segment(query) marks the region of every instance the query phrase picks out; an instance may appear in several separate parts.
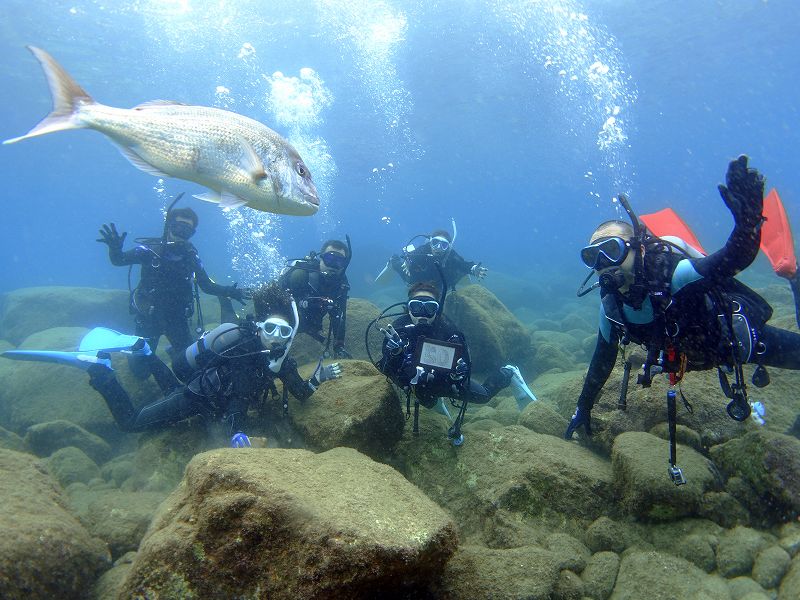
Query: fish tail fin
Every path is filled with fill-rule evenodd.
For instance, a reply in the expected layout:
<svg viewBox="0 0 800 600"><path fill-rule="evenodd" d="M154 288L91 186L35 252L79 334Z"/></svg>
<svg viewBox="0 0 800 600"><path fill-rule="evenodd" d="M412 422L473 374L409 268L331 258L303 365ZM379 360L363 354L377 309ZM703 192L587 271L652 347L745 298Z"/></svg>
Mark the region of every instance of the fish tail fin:
<svg viewBox="0 0 800 600"><path fill-rule="evenodd" d="M91 97L67 72L52 56L43 50L32 46L27 47L40 63L44 71L50 90L53 101L53 110L47 116L25 135L3 141L3 145L13 143L26 139L58 131L83 128L86 126L76 118L76 112L81 105L95 103Z"/></svg>

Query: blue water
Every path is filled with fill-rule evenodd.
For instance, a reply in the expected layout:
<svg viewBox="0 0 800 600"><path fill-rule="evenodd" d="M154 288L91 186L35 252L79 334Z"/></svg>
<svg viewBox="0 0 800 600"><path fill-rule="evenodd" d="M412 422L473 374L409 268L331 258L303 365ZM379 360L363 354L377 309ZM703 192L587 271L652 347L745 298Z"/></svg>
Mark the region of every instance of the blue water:
<svg viewBox="0 0 800 600"><path fill-rule="evenodd" d="M715 191L730 159L744 152L780 191L796 229L800 232L800 141L796 85L800 72L800 42L795 34L800 8L795 0L698 0L694 2L599 0L453 0L410 2L396 0L300 1L213 0L59 1L4 0L0 6L0 71L1 139L23 135L51 109L42 69L23 46L31 44L48 50L98 102L125 108L154 98L225 107L263 122L293 141L309 164L322 194L322 209L315 217L278 217L248 210L226 216L215 206L187 199L201 217L195 240L210 274L220 281L252 284L272 276L285 257L301 256L327 238L351 234L355 256L349 272L355 296L370 296L370 281L388 257L414 235L458 222L457 248L465 257L484 262L496 277L506 273L533 281L559 281L558 291L571 296L585 273L576 253L597 222L618 216L613 196L625 191L640 213L671 205L692 224L708 249L723 242L733 222ZM200 193L200 187L178 180L160 181L131 167L102 135L91 131L69 131L0 147L0 173L4 186L0 241L0 291L35 285L80 285L125 288L125 272L109 265L104 247L95 241L99 225L112 220L132 237L160 235L163 208L177 192Z"/></svg>

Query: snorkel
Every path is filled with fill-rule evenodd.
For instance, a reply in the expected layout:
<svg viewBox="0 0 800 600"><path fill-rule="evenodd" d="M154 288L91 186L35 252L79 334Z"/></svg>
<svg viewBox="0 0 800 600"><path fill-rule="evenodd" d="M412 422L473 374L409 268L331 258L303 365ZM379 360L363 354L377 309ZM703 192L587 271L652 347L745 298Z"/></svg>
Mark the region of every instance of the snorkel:
<svg viewBox="0 0 800 600"><path fill-rule="evenodd" d="M185 192L181 192L175 197L166 209L164 225L162 236L162 251L168 242L169 229L171 218L172 211L177 202L183 197L184 193Z"/></svg>
<svg viewBox="0 0 800 600"><path fill-rule="evenodd" d="M646 228L641 222L633 211L625 195L621 193L618 197L620 203L626 212L633 226L634 234L630 241L634 256L634 282L630 285L626 295L626 300L634 309L639 310L648 294L648 288L645 281L644 268L644 254L648 236ZM605 280L601 279L601 286L606 286L610 289L619 289L624 282L624 278L621 273L610 272Z"/></svg>
<svg viewBox="0 0 800 600"><path fill-rule="evenodd" d="M291 304L293 315L294 323L292 332L288 340L281 348L273 349L265 348L264 352L266 353L269 361L268 367L270 371L277 374L281 369L283 363L291 347L299 326L299 315L297 305L293 297L291 297Z"/></svg>

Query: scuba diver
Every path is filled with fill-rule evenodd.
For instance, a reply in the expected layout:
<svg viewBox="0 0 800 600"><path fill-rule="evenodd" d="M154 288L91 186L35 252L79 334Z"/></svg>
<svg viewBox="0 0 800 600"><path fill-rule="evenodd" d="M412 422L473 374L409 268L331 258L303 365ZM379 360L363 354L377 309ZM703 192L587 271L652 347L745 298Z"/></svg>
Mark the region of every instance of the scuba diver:
<svg viewBox="0 0 800 600"><path fill-rule="evenodd" d="M260 287L254 294L256 317L238 324L224 323L209 331L175 358L171 382L161 382L166 390L163 398L136 409L117 379L110 360L110 352L123 352L129 355L153 356L145 338L122 334L105 328L96 328L83 338L78 352L8 351L1 354L7 358L61 363L82 368L88 372L91 386L102 395L120 429L126 432L138 432L164 427L190 417L201 416L226 423L232 448L250 446L251 442L246 433L248 408L267 391L277 398L276 378L283 382L283 410L288 410L287 391L302 402L309 398L323 382L341 377L341 370L338 362L323 367L321 360L310 380L303 380L299 375L296 362L288 356L298 325L297 307L293 299L276 284Z"/></svg>
<svg viewBox="0 0 800 600"><path fill-rule="evenodd" d="M338 240L329 240L323 243L319 253L312 251L305 258L290 260L279 276L278 282L282 288L290 290L299 305L300 323L299 333L304 333L324 344L326 354L332 342L334 358L353 358L345 347L346 319L347 303L350 286L345 272L352 258L352 250L349 236L346 236L346 243ZM326 314L330 317L327 336L323 334L323 319Z"/></svg>
<svg viewBox="0 0 800 600"><path fill-rule="evenodd" d="M726 243L720 250L708 255L665 237L654 237L636 216L625 198L619 197L632 223L616 220L602 223L591 236L589 245L581 249L581 259L591 271L577 293L580 297L598 286L601 291L601 314L596 346L574 414L565 433L567 440L581 427L591 436L591 410L616 361L619 347L631 342L645 346L648 353L637 381L648 387L655 372L668 373L670 386L667 396L671 451L670 476L677 485L686 481L674 463L675 387L686 371L718 368L721 389L730 400L726 410L733 419L743 422L751 413L742 368L744 363L754 363L753 384L761 388L770 381L765 366L800 370L800 335L768 325L773 309L762 297L733 277L754 261L761 245L764 199L764 180L757 170L748 167L748 157L741 156L729 164L724 185L718 185L720 195L733 216L735 225ZM599 282L584 288L594 272L599 275ZM731 384L726 373L734 373L735 382ZM627 383L626 377L623 381L622 403Z"/></svg>
<svg viewBox="0 0 800 600"><path fill-rule="evenodd" d="M190 332L189 319L194 313L196 303L198 312L198 334L202 329L202 318L200 310L198 287L208 294L235 299L244 304L249 297L249 292L235 285L223 286L216 283L206 273L195 247L188 241L196 232L199 218L191 208L172 208L182 194L171 203L166 215L162 238L138 238L136 247L123 253L122 249L127 233L119 234L114 223L104 224L99 232L101 237L96 241L107 244L111 263L116 266L141 264L140 282L130 293L130 311L135 317L135 334L146 339L152 355L129 355L129 364L133 373L140 379L146 379L154 368L155 353L161 335L165 335L172 346L170 354L186 348L196 337Z"/></svg>
<svg viewBox="0 0 800 600"><path fill-rule="evenodd" d="M455 289L455 285L465 276L470 275L480 280L484 279L488 273L488 269L480 264L466 260L455 251L453 246L457 233L454 220L453 223L453 235L444 230L436 230L427 235L421 234L414 237L404 247L401 255L393 255L375 281L385 282L392 269L409 285L425 281L436 281L440 278L438 269L442 270L448 289ZM418 248L414 243L419 237L425 240Z"/></svg>
<svg viewBox="0 0 800 600"><path fill-rule="evenodd" d="M408 413L412 392L415 398L413 432L418 433L418 404L434 409L451 418L442 398L451 398L451 403L460 410L448 432L448 437L456 447L464 443L461 427L468 402L484 404L510 384L514 384L514 393L520 410L536 399L515 365L506 365L490 375L482 385L471 379L472 366L465 337L444 315L442 309L447 291L443 291L441 298L435 285L428 282L419 282L410 286L403 313L393 322L380 330L383 335L382 356L374 365L406 393ZM384 311L370 326L385 316L387 312L399 305L395 304Z"/></svg>

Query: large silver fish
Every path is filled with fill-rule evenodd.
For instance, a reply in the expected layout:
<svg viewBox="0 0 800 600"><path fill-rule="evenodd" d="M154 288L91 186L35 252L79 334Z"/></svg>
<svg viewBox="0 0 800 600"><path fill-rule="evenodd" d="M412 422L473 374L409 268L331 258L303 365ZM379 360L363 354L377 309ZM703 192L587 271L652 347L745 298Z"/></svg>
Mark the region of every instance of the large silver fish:
<svg viewBox="0 0 800 600"><path fill-rule="evenodd" d="M174 177L199 183L213 191L195 197L227 207L247 206L260 211L292 215L313 215L319 208L317 191L308 169L295 149L277 133L257 121L232 112L210 107L189 105L159 100L145 103L130 109L115 108L96 103L48 53L36 47L27 46L43 67L53 99L54 110L26 135L3 141L7 144L57 131L85 128L95 129L110 138L133 165L146 172L159 177Z"/></svg>

